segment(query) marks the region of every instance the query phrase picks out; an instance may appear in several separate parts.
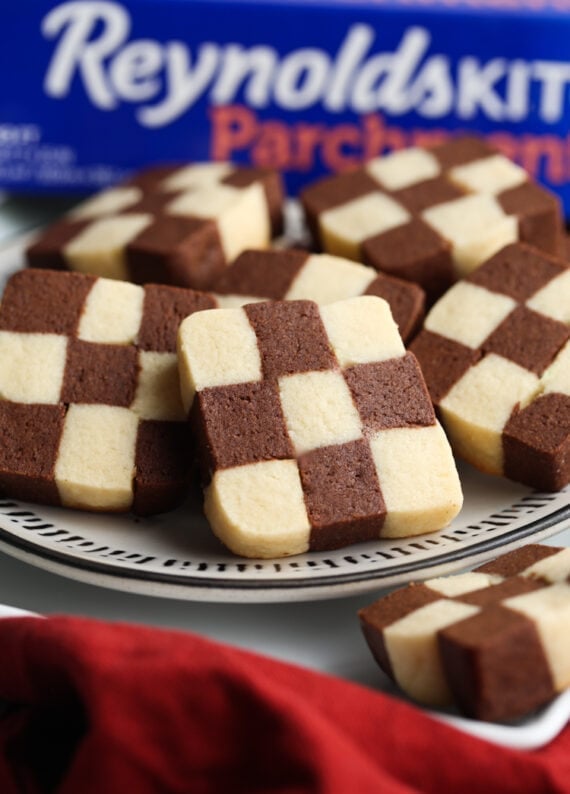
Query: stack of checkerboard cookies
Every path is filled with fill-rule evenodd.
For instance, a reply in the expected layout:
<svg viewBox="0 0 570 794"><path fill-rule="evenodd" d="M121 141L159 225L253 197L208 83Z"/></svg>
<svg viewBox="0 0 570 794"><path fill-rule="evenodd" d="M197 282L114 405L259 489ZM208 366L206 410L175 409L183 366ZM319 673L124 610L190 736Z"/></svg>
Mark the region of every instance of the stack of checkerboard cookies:
<svg viewBox="0 0 570 794"><path fill-rule="evenodd" d="M315 249L289 248L274 241L283 228L283 190L279 174L221 163L156 167L90 199L41 234L28 249L28 266L9 279L0 307L0 489L14 498L91 511L130 511L143 515L174 509L188 494L195 477L202 482L205 513L215 534L234 553L249 557L274 558L435 531L448 525L461 510L463 496L453 452L483 470L547 490L563 489L570 480L570 275L557 200L531 181L522 169L477 139L459 138L428 150L410 149L374 159L357 170L310 185L300 196ZM372 604L360 613L364 633L379 665L414 699L437 705L454 700L467 714L487 719L511 719L545 702L570 682L566 645L557 636L567 631L570 607L567 552L531 547L469 574L412 585Z"/></svg>
<svg viewBox="0 0 570 794"><path fill-rule="evenodd" d="M301 198L318 252L280 247L267 250L283 227L280 175L221 163L154 168L90 199L38 237L28 250L28 265L9 282L0 308L1 488L16 497L89 510L131 510L144 514L173 508L182 498L197 467L204 490L206 514L216 535L238 555L270 557L336 547L380 537L397 537L434 531L447 525L462 508L461 486L443 424L455 451L482 469L545 488L559 489L569 481L569 269L556 255L563 241L557 201L531 181L521 168L476 139L458 139L430 150L412 149L375 159L356 172L326 179L306 189Z"/></svg>

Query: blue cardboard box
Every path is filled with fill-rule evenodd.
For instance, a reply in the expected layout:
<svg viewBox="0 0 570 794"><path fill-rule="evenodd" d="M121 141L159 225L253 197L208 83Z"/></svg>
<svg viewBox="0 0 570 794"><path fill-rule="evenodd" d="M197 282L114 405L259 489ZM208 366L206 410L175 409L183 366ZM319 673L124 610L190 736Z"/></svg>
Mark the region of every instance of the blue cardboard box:
<svg viewBox="0 0 570 794"><path fill-rule="evenodd" d="M290 192L325 173L342 170L393 148L436 141L456 131L480 131L561 197L570 216L570 0L198 0L21 0L3 7L0 34L0 187L33 192L87 192L112 183L142 165L158 161L226 159L284 170Z"/></svg>

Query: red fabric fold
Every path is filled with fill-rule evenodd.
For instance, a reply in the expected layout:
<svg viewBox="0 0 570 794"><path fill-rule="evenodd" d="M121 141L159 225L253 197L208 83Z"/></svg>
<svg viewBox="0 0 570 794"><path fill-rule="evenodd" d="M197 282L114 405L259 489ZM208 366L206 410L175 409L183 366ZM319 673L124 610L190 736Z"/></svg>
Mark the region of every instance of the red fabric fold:
<svg viewBox="0 0 570 794"><path fill-rule="evenodd" d="M566 730L546 748L531 752L512 751L477 740L434 720L411 706L354 684L232 648L186 633L60 617L47 619L15 618L0 620L0 698L12 704L0 718L0 793L115 794L242 794L346 794L430 792L487 792L570 792L570 732Z"/></svg>

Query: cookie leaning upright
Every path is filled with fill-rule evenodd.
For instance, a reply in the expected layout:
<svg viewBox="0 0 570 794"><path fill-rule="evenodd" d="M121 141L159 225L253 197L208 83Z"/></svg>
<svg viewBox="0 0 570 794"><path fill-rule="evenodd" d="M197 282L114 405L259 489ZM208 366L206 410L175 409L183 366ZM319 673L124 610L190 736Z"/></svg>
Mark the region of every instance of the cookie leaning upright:
<svg viewBox="0 0 570 794"><path fill-rule="evenodd" d="M89 274L141 283L162 283L199 289L207 288L213 278L245 248L268 246L273 235L281 232L283 191L280 177L276 172L237 167L229 163L199 163L184 166L158 167L141 172L123 184L95 195L45 231L27 250L27 259L31 266L52 269L69 269Z"/></svg>
<svg viewBox="0 0 570 794"><path fill-rule="evenodd" d="M558 490L570 482L570 269L566 263L522 244L515 244L502 250L466 279L453 286L431 310L420 333L411 347L419 360L434 403L437 406L455 451L482 471L505 476L543 490Z"/></svg>
<svg viewBox="0 0 570 794"><path fill-rule="evenodd" d="M205 511L215 533L233 552L252 557L275 557L340 547L359 541L416 534L443 528L459 511L463 498L449 445L436 419L416 359L406 352L386 302L376 296L363 296L319 307L312 301L257 303L240 308L202 312L184 320L179 333L179 359L183 399L197 439L205 487Z"/></svg>
<svg viewBox="0 0 570 794"><path fill-rule="evenodd" d="M532 182L524 170L477 138L456 138L431 149L411 148L373 159L357 170L324 179L304 190L301 198L313 235L324 251L366 263L383 272L419 283L431 299L438 297L454 281L470 272L505 245L520 240L534 245L549 253L559 253L562 239L562 226L560 209L556 198Z"/></svg>
<svg viewBox="0 0 570 794"><path fill-rule="evenodd" d="M190 313L215 306L213 297L188 290L158 285L141 286L78 274L33 270L17 272L6 285L0 309L0 486L7 495L22 499L90 510L132 511L142 514L160 512L176 505L187 491L191 456L186 439L186 423L180 399L176 352L176 335L180 321Z"/></svg>

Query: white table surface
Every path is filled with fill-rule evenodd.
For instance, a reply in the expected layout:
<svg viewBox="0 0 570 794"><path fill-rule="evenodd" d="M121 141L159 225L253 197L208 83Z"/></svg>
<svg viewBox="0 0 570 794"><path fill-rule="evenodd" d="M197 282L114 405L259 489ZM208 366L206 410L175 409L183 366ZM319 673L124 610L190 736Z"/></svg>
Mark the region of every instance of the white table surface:
<svg viewBox="0 0 570 794"><path fill-rule="evenodd" d="M211 638L333 674L378 688L385 686L385 680L372 659L361 634L356 612L359 608L372 602L381 592L321 601L263 604L228 604L180 601L134 594L97 587L60 576L20 561L0 552L0 603L33 611L46 615L61 614L79 615L115 621L124 621L194 632ZM9 207L0 203L0 248L19 232L28 231L37 221L48 217L50 210L39 202L11 201ZM548 544L570 546L570 527L549 538Z"/></svg>

